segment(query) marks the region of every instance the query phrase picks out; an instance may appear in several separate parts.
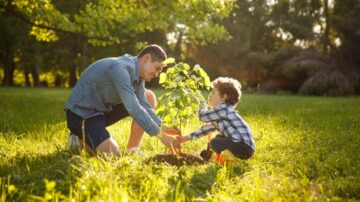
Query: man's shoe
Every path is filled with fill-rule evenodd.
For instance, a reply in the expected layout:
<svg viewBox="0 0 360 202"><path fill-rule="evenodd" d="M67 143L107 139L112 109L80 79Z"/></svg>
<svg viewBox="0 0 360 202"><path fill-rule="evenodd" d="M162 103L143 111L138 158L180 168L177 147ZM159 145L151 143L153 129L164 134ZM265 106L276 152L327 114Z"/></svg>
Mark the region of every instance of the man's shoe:
<svg viewBox="0 0 360 202"><path fill-rule="evenodd" d="M133 147L128 149L126 149L128 150L124 153L128 155L129 154L137 154L141 156L144 156L144 154L140 149L139 147Z"/></svg>
<svg viewBox="0 0 360 202"><path fill-rule="evenodd" d="M77 136L71 133L70 133L68 137L67 148L68 150L73 151L77 151L82 149L82 145L81 145Z"/></svg>

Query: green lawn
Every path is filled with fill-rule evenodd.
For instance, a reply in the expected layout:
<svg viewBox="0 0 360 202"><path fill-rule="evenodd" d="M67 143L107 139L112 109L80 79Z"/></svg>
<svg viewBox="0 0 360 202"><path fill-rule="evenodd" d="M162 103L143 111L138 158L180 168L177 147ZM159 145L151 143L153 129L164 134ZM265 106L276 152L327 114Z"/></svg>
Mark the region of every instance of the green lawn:
<svg viewBox="0 0 360 202"><path fill-rule="evenodd" d="M144 137L142 146L145 156L131 155L106 161L100 158L90 158L84 155L74 155L65 150L67 133L65 118L63 107L70 91L63 89L44 89L0 88L0 201L15 201L53 199L103 201L185 201L194 200L205 201L306 201L313 200L326 201L360 200L360 97L335 98L261 95L244 95L238 107L239 112L252 128L257 149L253 158L234 166L216 165L213 159L208 165L176 167L162 164L144 165L144 159L164 151L164 147L156 138ZM130 130L130 118L108 128L124 152ZM184 145L183 151L197 155L206 146L207 137ZM191 125L184 130L185 135L202 124L194 118Z"/></svg>

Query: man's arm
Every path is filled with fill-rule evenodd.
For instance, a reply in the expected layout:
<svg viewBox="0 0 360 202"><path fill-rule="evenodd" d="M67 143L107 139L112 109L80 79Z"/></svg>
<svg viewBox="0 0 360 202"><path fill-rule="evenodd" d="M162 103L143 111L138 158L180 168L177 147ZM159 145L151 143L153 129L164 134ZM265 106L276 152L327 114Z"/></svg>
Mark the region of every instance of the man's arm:
<svg viewBox="0 0 360 202"><path fill-rule="evenodd" d="M150 116L157 124L159 126L161 125L162 121L156 114L154 110L149 104L146 98L145 93L145 85L143 80L141 84L138 84L141 86L138 86L138 91L136 93L137 98L138 98L140 105L147 111Z"/></svg>
<svg viewBox="0 0 360 202"><path fill-rule="evenodd" d="M108 75L112 81L123 103L128 112L135 120L146 132L152 136L156 135L160 132L160 128L158 124L152 119L147 111L140 105L139 101L134 92L130 75L126 68L122 67L119 63L112 66L109 71Z"/></svg>

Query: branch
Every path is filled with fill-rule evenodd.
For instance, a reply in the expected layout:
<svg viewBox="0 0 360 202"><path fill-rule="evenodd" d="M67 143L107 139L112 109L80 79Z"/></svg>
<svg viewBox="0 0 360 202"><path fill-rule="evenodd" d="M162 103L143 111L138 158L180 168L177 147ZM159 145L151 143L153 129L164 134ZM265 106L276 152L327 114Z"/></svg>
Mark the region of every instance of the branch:
<svg viewBox="0 0 360 202"><path fill-rule="evenodd" d="M53 30L53 31L62 33L76 36L80 36L87 40L90 39L95 39L105 41L110 41L109 37L90 37L86 35L86 33L67 30L62 29L46 25L42 24L37 24L30 20L20 12L16 11L8 5L7 6L1 5L0 4L0 8L4 9L5 11L6 12L16 17L26 23L32 26L33 26L49 30Z"/></svg>
<svg viewBox="0 0 360 202"><path fill-rule="evenodd" d="M1 8L5 9L5 12L9 13L21 20L28 24L29 24L32 26L34 26L45 29L68 34L77 35L82 34L82 33L71 31L61 29L45 25L41 24L37 24L28 19L21 13L16 11L8 6L0 5L0 9Z"/></svg>

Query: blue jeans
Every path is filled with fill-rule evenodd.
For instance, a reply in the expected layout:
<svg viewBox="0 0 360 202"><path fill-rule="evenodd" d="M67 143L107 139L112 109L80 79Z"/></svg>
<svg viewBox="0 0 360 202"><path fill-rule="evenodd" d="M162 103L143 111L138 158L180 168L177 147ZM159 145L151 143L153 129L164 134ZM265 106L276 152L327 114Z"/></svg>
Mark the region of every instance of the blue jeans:
<svg viewBox="0 0 360 202"><path fill-rule="evenodd" d="M223 135L218 135L210 141L210 146L212 150L219 154L223 151L227 149L228 149L237 157L244 160L247 159L248 159L252 156L254 152L252 148L246 144L242 142L233 142L229 137L221 136Z"/></svg>
<svg viewBox="0 0 360 202"><path fill-rule="evenodd" d="M94 150L106 139L110 138L110 133L106 129L107 126L109 126L126 117L130 115L129 114L123 104L120 104L113 107L113 111L109 112L104 115L100 115L96 116L86 119L84 119L76 114L69 110L66 111L67 123L67 127L70 129L71 133L77 136L82 139L86 138L85 139L86 144ZM85 134L82 134L84 130Z"/></svg>

